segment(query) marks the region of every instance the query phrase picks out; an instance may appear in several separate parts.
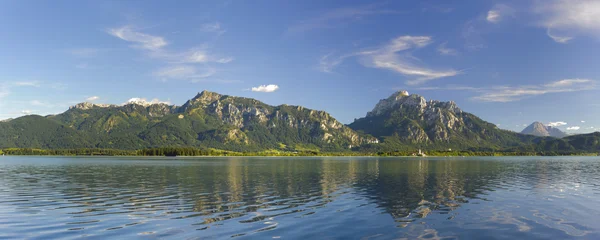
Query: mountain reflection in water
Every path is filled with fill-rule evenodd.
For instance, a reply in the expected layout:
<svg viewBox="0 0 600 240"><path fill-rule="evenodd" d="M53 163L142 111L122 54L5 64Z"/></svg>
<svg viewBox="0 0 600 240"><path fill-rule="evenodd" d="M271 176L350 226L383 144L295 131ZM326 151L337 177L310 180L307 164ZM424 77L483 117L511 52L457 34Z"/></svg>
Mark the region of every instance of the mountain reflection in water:
<svg viewBox="0 0 600 240"><path fill-rule="evenodd" d="M593 158L564 157L560 158L269 158L260 157L236 158L158 159L4 157L0 163L0 238L30 238L110 237L145 238L150 237L179 239L196 238L286 238L290 239L327 238L339 239L440 238L526 238L531 239L600 238L600 186L600 160Z"/></svg>

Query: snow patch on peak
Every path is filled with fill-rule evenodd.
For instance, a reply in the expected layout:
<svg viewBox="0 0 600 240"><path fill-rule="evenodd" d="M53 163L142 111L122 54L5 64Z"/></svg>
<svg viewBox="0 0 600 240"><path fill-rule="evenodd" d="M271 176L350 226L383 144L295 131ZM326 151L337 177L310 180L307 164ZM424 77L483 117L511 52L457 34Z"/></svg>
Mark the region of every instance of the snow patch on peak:
<svg viewBox="0 0 600 240"><path fill-rule="evenodd" d="M160 101L160 100L156 98L151 100L152 101L148 101L144 98L132 98L122 105L127 105L131 104L140 105L146 107L156 104L165 104L170 105L170 102L166 101Z"/></svg>

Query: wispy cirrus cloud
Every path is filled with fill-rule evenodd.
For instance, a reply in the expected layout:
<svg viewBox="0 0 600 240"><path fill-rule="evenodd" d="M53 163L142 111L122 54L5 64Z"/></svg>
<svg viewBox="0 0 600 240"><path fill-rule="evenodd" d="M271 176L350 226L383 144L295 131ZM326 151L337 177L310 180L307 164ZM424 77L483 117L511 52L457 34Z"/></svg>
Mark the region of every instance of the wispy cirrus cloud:
<svg viewBox="0 0 600 240"><path fill-rule="evenodd" d="M209 53L208 47L205 45L201 47L191 48L184 51L170 51L165 47L169 44L164 37L143 33L134 29L130 26L124 26L119 28L109 29L108 33L123 40L134 43L133 48L144 50L148 57L162 61L166 66L152 72L152 75L164 81L171 79L185 79L193 82L197 82L204 78L213 77L217 72L216 68L209 66L210 63L224 64L232 62L235 58L214 55ZM219 23L213 23L215 24L203 25L202 29L206 31L223 31ZM197 67L196 64L201 64L201 67Z"/></svg>
<svg viewBox="0 0 600 240"><path fill-rule="evenodd" d="M561 36L555 35L550 31L552 31L551 28L547 28L546 34L548 34L546 35L555 41L555 42L560 43L566 44L567 43L575 37Z"/></svg>
<svg viewBox="0 0 600 240"><path fill-rule="evenodd" d="M156 51L168 45L168 43L163 37L151 35L134 30L134 28L130 26L124 26L117 28L112 28L108 30L109 34L121 39L125 41L134 43L134 47L148 50L152 51Z"/></svg>
<svg viewBox="0 0 600 240"><path fill-rule="evenodd" d="M297 34L320 29L327 29L357 21L368 16L386 14L398 14L403 12L395 10L386 9L379 4L373 4L369 5L358 6L338 8L327 11L317 16L303 20L291 26L287 30L287 34Z"/></svg>
<svg viewBox="0 0 600 240"><path fill-rule="evenodd" d="M493 8L488 11L486 16L486 20L491 23L497 23L501 22L504 18L514 16L516 11L511 7L507 5L503 4L497 4L493 6Z"/></svg>
<svg viewBox="0 0 600 240"><path fill-rule="evenodd" d="M451 86L441 87L419 88L419 90L462 90L471 91L477 93L478 95L471 98L473 100L485 102L509 102L518 101L526 98L548 94L554 93L573 92L591 90L596 89L596 81L587 79L564 79L545 84L537 85L505 86L480 87L482 88L463 86Z"/></svg>
<svg viewBox="0 0 600 240"><path fill-rule="evenodd" d="M170 79L183 79L188 80L192 82L198 82L205 78L211 77L217 72L215 69L211 68L200 69L194 66L186 65L174 65L176 66L171 66L160 69L154 72L153 75L159 78L163 81L166 81Z"/></svg>
<svg viewBox="0 0 600 240"><path fill-rule="evenodd" d="M437 50L441 55L458 55L458 51L455 49L446 47L447 43L448 42L444 42L444 43L439 44Z"/></svg>
<svg viewBox="0 0 600 240"><path fill-rule="evenodd" d="M508 19L516 16L517 12L515 9L508 5L504 4L495 4L490 10L467 21L465 23L462 28L461 35L465 42L464 47L470 51L476 51L487 47L486 42L485 35L494 30L492 26L500 23Z"/></svg>
<svg viewBox="0 0 600 240"><path fill-rule="evenodd" d="M253 87L252 86L251 91L256 92L265 92L267 93L274 92L279 89L279 87L278 85L270 84L268 85L261 85L257 87Z"/></svg>
<svg viewBox="0 0 600 240"><path fill-rule="evenodd" d="M41 82L37 81L18 81L13 83L14 86L25 87L39 87L41 86Z"/></svg>
<svg viewBox="0 0 600 240"><path fill-rule="evenodd" d="M433 40L428 36L401 36L393 39L385 45L375 48L334 57L327 55L320 59L320 67L323 72L331 72L333 68L340 64L346 59L352 57L359 57L363 65L367 67L378 68L393 71L412 78L405 83L409 85L415 85L424 83L431 80L458 75L460 71L451 69L443 70L436 70L417 65L414 61L414 57L407 54L402 54L409 50L422 48L431 44Z"/></svg>
<svg viewBox="0 0 600 240"><path fill-rule="evenodd" d="M521 100L525 98L552 93L571 92L590 90L595 89L596 85L596 82L588 79L565 79L542 85L534 85L510 87L511 86L496 87L482 91L482 94L473 98L475 100L491 102L508 102Z"/></svg>
<svg viewBox="0 0 600 240"><path fill-rule="evenodd" d="M332 52L323 56L319 59L319 70L326 73L333 73L333 69L343 62L346 59L357 55L356 53L352 53L344 55L339 56L335 56Z"/></svg>
<svg viewBox="0 0 600 240"><path fill-rule="evenodd" d="M547 35L555 41L559 43L567 43L579 35L588 35L600 37L600 1L594 0L547 0L545 1L536 1L534 5L534 13L539 18L538 25L547 28Z"/></svg>

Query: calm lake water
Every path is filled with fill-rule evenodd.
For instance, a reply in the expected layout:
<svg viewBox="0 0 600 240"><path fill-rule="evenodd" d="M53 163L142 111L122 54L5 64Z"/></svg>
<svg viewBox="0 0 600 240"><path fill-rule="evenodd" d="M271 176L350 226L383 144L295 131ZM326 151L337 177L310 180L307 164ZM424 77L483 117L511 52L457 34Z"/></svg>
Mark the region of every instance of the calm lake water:
<svg viewBox="0 0 600 240"><path fill-rule="evenodd" d="M600 158L584 157L434 158L371 158L351 157L329 158L266 158L262 157L214 158L115 158L41 157L0 157L0 239L49 239L66 238L111 239L115 238L186 239L393 239L403 238L459 239L600 239Z"/></svg>

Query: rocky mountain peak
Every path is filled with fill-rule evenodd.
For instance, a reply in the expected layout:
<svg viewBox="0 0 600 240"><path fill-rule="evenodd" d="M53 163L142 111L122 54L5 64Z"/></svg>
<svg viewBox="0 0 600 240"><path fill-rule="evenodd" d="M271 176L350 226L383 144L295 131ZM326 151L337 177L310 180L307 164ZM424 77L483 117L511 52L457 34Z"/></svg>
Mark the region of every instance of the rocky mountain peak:
<svg viewBox="0 0 600 240"><path fill-rule="evenodd" d="M560 130L561 129L550 127L552 126L547 126L544 124L540 122L537 121L531 124L521 131L522 134L527 134L537 136L548 136L560 138L567 136L568 135Z"/></svg>
<svg viewBox="0 0 600 240"><path fill-rule="evenodd" d="M77 109L86 110L94 108L94 107L98 107L102 108L113 107L117 105L107 104L96 104L88 102L82 102L68 108L71 109Z"/></svg>
<svg viewBox="0 0 600 240"><path fill-rule="evenodd" d="M409 94L406 90L396 92L389 97L385 99L380 100L371 112L367 113L367 117L372 116L376 116L381 115L390 111L396 109L408 108L415 109L422 113L428 108L440 108L448 110L458 114L461 110L457 107L456 103L452 101L448 102L443 102L432 100L428 101L423 97L417 94Z"/></svg>
<svg viewBox="0 0 600 240"><path fill-rule="evenodd" d="M220 94L215 92L212 92L205 90L196 95L192 100L196 102L196 101L201 102L209 103L220 99L223 95Z"/></svg>

